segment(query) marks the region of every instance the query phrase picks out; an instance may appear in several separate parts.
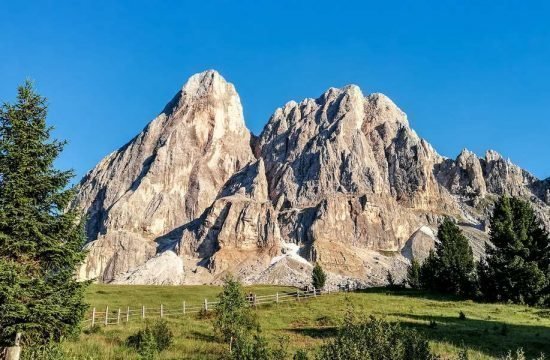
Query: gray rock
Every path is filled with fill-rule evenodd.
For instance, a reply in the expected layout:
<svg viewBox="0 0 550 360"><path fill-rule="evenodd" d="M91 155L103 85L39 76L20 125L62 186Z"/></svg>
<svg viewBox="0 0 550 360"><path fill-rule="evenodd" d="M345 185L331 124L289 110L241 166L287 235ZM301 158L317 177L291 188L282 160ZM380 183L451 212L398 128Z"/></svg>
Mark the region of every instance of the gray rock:
<svg viewBox="0 0 550 360"><path fill-rule="evenodd" d="M541 181L492 150L483 159L464 149L455 160L442 157L411 129L406 114L383 94L364 95L356 85L330 89L318 98L288 103L274 112L259 137L252 136L245 127L239 98L233 86L212 70L193 76L162 112L133 140L101 161L81 182L74 206L87 216L88 256L79 273L80 278L119 283L180 284L218 283L230 271L248 283L264 282L305 286L310 279L311 263L318 262L329 272L330 288L342 285L356 287L385 284L388 271L402 279L412 258L423 260L436 241L433 231L444 216L454 217L468 238L476 256L481 257L488 239L488 216L497 197L506 194L522 197L532 202L546 225L550 225L550 180Z"/></svg>

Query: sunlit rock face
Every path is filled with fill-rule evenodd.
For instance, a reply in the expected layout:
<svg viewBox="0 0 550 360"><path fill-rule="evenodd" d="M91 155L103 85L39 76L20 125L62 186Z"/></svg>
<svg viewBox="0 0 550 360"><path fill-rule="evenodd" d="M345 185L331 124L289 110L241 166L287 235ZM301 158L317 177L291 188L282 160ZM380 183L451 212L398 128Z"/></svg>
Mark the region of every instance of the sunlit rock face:
<svg viewBox="0 0 550 360"><path fill-rule="evenodd" d="M80 184L76 205L88 218L86 229L89 238L92 243L88 245L94 254L96 247L101 249L101 261L97 261L90 255L81 273L86 277L97 277L103 281L109 281L117 274L130 270L155 255L158 240L170 240L167 234L199 217L215 200L222 186L232 175L254 159L250 146L251 134L245 126L239 97L233 86L225 81L217 72L208 71L191 77L185 85L165 108L141 133L120 149L109 155L84 177ZM141 243L142 251L132 251L133 246L127 246L126 242Z"/></svg>
<svg viewBox="0 0 550 360"><path fill-rule="evenodd" d="M454 160L441 156L411 129L406 114L383 94L364 95L357 86L352 85L339 89L331 88L318 98L288 103L275 111L257 139L246 128L238 95L234 87L213 70L192 76L162 112L133 140L104 159L82 179L74 206L87 216L88 256L79 273L81 278L115 283L152 284L219 283L229 271L249 283L265 282L298 285L307 284L313 262L320 262L329 273L329 285L366 286L383 284L389 270L398 279L403 276L411 259L423 260L437 240L436 227L445 215L454 218L464 231L477 257L482 256L488 236L488 216L496 197L505 194L520 196L532 202L543 220L548 226L550 195L550 180L540 181L492 150L482 159L466 149Z"/></svg>

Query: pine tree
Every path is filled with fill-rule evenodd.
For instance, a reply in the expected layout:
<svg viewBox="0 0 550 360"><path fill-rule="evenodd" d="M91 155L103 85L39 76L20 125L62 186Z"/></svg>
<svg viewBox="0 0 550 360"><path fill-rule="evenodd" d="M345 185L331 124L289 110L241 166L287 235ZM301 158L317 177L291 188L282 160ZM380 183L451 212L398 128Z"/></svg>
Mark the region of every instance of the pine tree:
<svg viewBox="0 0 550 360"><path fill-rule="evenodd" d="M408 285L413 289L420 289L421 287L420 276L421 270L421 266L417 260L413 259L410 266L408 267L407 274L407 278L406 280Z"/></svg>
<svg viewBox="0 0 550 360"><path fill-rule="evenodd" d="M490 221L490 239L493 246L487 246L486 252L487 256L485 261L480 264L478 270L481 290L485 299L489 301L509 301L533 305L546 303L550 302L550 237L537 217L531 205L527 202L517 198L505 197L499 198Z"/></svg>
<svg viewBox="0 0 550 360"><path fill-rule="evenodd" d="M421 283L423 287L431 290L463 296L472 296L474 292L475 265L472 252L467 239L463 234L459 227L454 224L451 219L445 218L438 228L438 237L439 241L422 266L421 273Z"/></svg>
<svg viewBox="0 0 550 360"><path fill-rule="evenodd" d="M312 276L312 284L315 289L323 289L325 285L326 279L326 274L322 268L318 263L316 263L313 269Z"/></svg>
<svg viewBox="0 0 550 360"><path fill-rule="evenodd" d="M12 343L16 332L22 332L24 344L43 343L54 341L75 333L86 309L83 299L83 293L87 284L75 281L75 268L85 259L82 247L85 238L82 227L78 223L78 215L73 211L65 211L76 192L67 186L74 173L70 171L61 171L54 168L54 162L66 143L50 139L51 128L46 125L47 108L46 99L35 93L31 83L27 81L18 91L17 101L13 104L5 103L0 109L0 343L4 345Z"/></svg>

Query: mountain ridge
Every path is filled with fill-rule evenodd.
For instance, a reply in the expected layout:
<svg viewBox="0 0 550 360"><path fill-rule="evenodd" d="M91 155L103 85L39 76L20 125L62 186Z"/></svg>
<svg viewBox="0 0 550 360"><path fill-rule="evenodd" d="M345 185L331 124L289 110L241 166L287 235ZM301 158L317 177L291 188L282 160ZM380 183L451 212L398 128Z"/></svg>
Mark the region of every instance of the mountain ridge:
<svg viewBox="0 0 550 360"><path fill-rule="evenodd" d="M310 262L319 261L329 272L333 286L350 281L358 287L383 283L388 270L402 277L408 261L433 244L423 227L434 230L443 215L453 216L463 226L477 255L482 257L487 235L487 216L495 196L506 194L527 198L533 203L547 226L549 217L550 179L540 180L492 150L483 159L464 149L454 160L441 156L410 127L406 114L384 95L377 93L364 96L357 85L329 89L318 98L290 101L276 110L257 137L246 128L240 101L236 89L214 70L193 75L160 114L126 145L109 155L83 177L74 206L88 216L87 229L90 253L80 272L80 278L96 278L102 282L189 283L216 283L226 272L234 272L246 282L267 281L295 285L307 282ZM169 256L166 261L179 268L156 277L151 261L158 263L167 251L177 254L182 263ZM399 254L387 257L380 251Z"/></svg>

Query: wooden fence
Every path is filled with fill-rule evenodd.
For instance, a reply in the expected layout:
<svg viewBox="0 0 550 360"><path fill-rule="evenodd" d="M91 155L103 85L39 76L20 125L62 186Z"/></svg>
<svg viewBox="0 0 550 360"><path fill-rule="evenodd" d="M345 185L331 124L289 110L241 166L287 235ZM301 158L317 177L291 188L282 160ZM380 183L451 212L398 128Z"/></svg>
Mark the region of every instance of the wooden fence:
<svg viewBox="0 0 550 360"><path fill-rule="evenodd" d="M108 305L103 311L99 311L94 307L91 313L84 323L91 326L98 325L116 325L133 321L151 318L156 318L184 316L195 313L213 311L216 307L219 301L210 301L205 298L203 304L190 304L183 300L181 306L177 307L167 307L161 304L157 307L148 307L132 308L128 307L122 308L110 308ZM250 294L246 296L249 306L254 307L271 304L276 304L293 301L302 301L331 293L331 291L312 289L307 291L285 292L279 292L269 295L262 295Z"/></svg>

